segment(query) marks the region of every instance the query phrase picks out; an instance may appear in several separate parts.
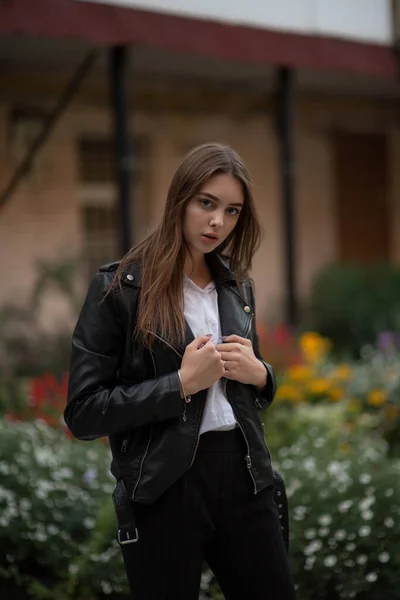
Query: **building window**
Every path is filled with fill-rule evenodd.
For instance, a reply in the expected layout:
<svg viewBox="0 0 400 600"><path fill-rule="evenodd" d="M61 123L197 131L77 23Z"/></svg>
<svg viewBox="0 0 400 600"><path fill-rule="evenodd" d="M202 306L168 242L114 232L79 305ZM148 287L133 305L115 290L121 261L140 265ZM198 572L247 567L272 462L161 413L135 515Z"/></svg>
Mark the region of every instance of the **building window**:
<svg viewBox="0 0 400 600"><path fill-rule="evenodd" d="M90 277L97 271L100 265L120 258L120 239L119 212L117 198L117 188L115 178L115 169L114 146L112 140L108 138L85 137L78 140L78 157L80 188L80 218L83 236L83 246L82 250L86 273ZM137 217L143 213L139 208L148 206L147 188L145 184L148 180L148 145L144 138L135 139L133 145L134 150L133 197L137 209L132 211L133 220L132 225L136 231L138 227L143 225Z"/></svg>
<svg viewBox="0 0 400 600"><path fill-rule="evenodd" d="M118 235L119 231L117 205L117 192L115 180L113 149L111 141L107 139L84 138L78 141L78 145L80 192L80 218L83 237L83 246L82 251L85 270L90 278L102 264L118 259Z"/></svg>

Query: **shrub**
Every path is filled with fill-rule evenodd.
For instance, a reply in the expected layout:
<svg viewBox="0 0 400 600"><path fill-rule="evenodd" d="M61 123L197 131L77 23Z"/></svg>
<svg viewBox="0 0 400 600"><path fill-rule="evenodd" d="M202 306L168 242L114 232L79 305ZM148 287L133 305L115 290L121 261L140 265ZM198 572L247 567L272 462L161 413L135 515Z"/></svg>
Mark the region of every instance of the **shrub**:
<svg viewBox="0 0 400 600"><path fill-rule="evenodd" d="M72 441L41 421L24 423L0 420L0 556L0 580L14 590L19 586L30 598L60 600L80 599L94 600L105 594L126 592L126 583L119 548L114 539L116 526L111 499L113 480L109 472L110 453L107 447L100 443L86 444Z"/></svg>
<svg viewBox="0 0 400 600"><path fill-rule="evenodd" d="M382 264L372 266L360 265L344 265L334 264L328 266L319 272L312 285L309 299L308 316L305 323L305 328L314 330L333 341L335 352L358 356L361 348L367 344L374 344L381 331L400 331L400 269L394 265Z"/></svg>
<svg viewBox="0 0 400 600"><path fill-rule="evenodd" d="M396 351L365 350L361 359L345 362L337 362L330 355L331 342L312 331L301 335L299 342L303 362L288 368L281 374L275 402L266 417L271 432L271 421L275 422L275 438L283 432L276 427L277 422L288 430L293 426L293 411L304 403L327 406L336 404L341 406L339 413L342 419L337 427L360 427L374 431L376 435L383 436L390 444L390 452L398 452L400 444L400 357ZM283 411L278 407L283 404Z"/></svg>
<svg viewBox="0 0 400 600"><path fill-rule="evenodd" d="M276 452L275 464L283 474L287 487L291 518L291 557L293 573L298 589L298 600L308 600L315 597L321 600L335 600L339 598L355 598L361 600L397 599L400 580L400 527L398 499L400 495L400 461L390 460L386 454L386 445L382 441L372 444L370 440L361 438L351 446L340 447L335 437L327 434L327 425L309 426L291 447L284 447Z"/></svg>

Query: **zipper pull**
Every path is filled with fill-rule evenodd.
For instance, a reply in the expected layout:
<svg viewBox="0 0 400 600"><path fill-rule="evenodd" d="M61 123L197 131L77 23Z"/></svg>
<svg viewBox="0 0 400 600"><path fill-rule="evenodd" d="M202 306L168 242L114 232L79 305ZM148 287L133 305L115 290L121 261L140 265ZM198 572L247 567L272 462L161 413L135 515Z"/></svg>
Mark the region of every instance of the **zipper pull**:
<svg viewBox="0 0 400 600"><path fill-rule="evenodd" d="M121 446L121 452L126 452L128 443L128 439L124 439Z"/></svg>
<svg viewBox="0 0 400 600"><path fill-rule="evenodd" d="M250 455L247 455L245 458L247 464L247 468L250 469L252 465L251 459Z"/></svg>

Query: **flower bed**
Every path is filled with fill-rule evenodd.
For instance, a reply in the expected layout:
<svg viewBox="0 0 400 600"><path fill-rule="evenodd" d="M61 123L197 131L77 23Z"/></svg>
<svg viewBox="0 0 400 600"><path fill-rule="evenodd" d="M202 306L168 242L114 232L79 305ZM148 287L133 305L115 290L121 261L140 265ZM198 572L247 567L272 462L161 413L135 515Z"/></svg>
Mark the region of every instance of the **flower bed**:
<svg viewBox="0 0 400 600"><path fill-rule="evenodd" d="M358 427L366 428L387 440L390 445L390 451L398 452L400 437L400 355L396 352L367 349L360 360L349 362L340 362L330 359L330 341L313 332L302 335L299 341L301 362L290 366L282 373L276 397L276 405L283 404L292 409L305 404L321 405L340 404L344 408L342 430L348 431ZM275 404L274 410L279 410Z"/></svg>

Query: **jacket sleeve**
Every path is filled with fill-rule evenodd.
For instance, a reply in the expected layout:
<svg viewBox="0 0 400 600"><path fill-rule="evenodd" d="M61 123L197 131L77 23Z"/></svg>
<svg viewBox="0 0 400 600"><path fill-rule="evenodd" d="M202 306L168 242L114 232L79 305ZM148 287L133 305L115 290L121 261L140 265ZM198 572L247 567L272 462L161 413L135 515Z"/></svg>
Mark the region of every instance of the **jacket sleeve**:
<svg viewBox="0 0 400 600"><path fill-rule="evenodd" d="M148 424L182 416L183 408L177 371L172 373L131 385L119 385L117 377L121 365L126 337L130 334L123 329L117 304L117 298L114 292L106 294L111 282L109 272L99 272L92 280L72 337L72 343L67 404L63 415L67 426L75 437L82 440L89 440L104 436L109 436Z"/></svg>
<svg viewBox="0 0 400 600"><path fill-rule="evenodd" d="M266 409L273 401L276 391L276 381L274 369L270 364L264 361L260 353L259 340L256 328L255 317L255 298L252 284L249 281L249 286L251 305L253 307L254 315L252 325L252 332L253 350L255 355L263 364L267 372L267 379L266 384L262 389L256 388L256 406L261 410Z"/></svg>

